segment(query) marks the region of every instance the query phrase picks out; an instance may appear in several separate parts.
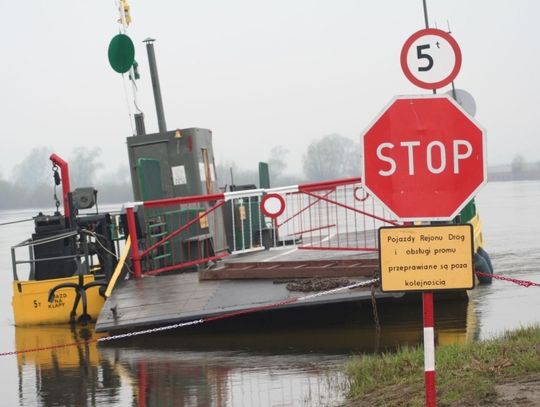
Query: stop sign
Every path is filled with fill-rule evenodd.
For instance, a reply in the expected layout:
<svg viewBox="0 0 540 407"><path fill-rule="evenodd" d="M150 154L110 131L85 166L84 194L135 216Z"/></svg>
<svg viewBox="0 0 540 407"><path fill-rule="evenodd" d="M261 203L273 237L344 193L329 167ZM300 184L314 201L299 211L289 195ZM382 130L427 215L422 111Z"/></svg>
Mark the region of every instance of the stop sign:
<svg viewBox="0 0 540 407"><path fill-rule="evenodd" d="M396 96L379 115L363 135L363 182L366 189L397 217L403 221L426 220L452 220L486 182L485 141L485 131L452 99L447 95L430 95L428 96Z"/></svg>

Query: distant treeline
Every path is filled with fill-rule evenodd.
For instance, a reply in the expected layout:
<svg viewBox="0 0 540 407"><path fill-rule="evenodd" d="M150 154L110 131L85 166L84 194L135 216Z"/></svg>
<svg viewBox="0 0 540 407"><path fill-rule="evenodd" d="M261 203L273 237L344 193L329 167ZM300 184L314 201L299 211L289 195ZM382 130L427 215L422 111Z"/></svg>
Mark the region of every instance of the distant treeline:
<svg viewBox="0 0 540 407"><path fill-rule="evenodd" d="M54 171L49 157L53 149L46 147L37 147L32 150L21 162L14 167L10 177L0 176L0 209L55 207L55 195L62 205L62 186L55 186L53 175ZM98 190L98 203L114 203L132 200L132 190L127 166L119 167L115 172L100 174L99 170L104 166L99 162L100 150L77 147L67 159L70 171L70 183L73 189L77 187L87 187L92 186Z"/></svg>
<svg viewBox="0 0 540 407"><path fill-rule="evenodd" d="M488 169L488 181L504 181L527 180L540 180L540 162L530 163L527 162L522 155L515 155L510 165L494 167Z"/></svg>
<svg viewBox="0 0 540 407"><path fill-rule="evenodd" d="M0 209L29 208L46 208L55 206L55 192L52 181L50 185L40 185L30 188L23 188L0 179L0 193L2 197L0 201ZM113 183L107 182L100 185L94 186L98 191L98 203L119 203L133 200L131 184L127 182L121 183ZM62 208L63 205L62 198L62 191L61 186L56 188L56 195Z"/></svg>
<svg viewBox="0 0 540 407"><path fill-rule="evenodd" d="M278 186L346 177L357 176L360 172L361 157L359 144L348 138L337 134L331 134L315 140L309 144L303 158L303 175L292 175L287 172L287 149L280 146L272 148L268 155L260 158L269 164L271 186ZM35 148L14 167L11 176L7 177L0 174L0 209L54 207L55 189L53 179L53 171L49 156L54 149L43 146ZM71 189L91 186L98 190L98 203L121 203L133 200L129 170L126 163L113 172L103 172L104 165L100 160L101 150L97 148L76 147L70 156L64 157L69 164ZM259 185L258 168L247 169L240 167L233 162L216 163L218 187L246 184ZM61 185L56 190L56 196L60 202L62 198Z"/></svg>
<svg viewBox="0 0 540 407"><path fill-rule="evenodd" d="M261 160L269 164L271 183L273 187L317 181L360 176L361 158L360 146L352 140L337 134L331 134L315 140L309 144L303 158L303 174L293 175L287 172L287 150L280 146L272 148L269 155ZM0 176L0 209L54 207L55 202L54 197L55 193L61 204L62 192L61 185L55 188L53 180L53 171L49 156L52 149L47 147L39 147L33 149L20 163L15 166L10 177ZM97 148L91 149L78 146L67 159L70 167L71 188L91 186L98 190L98 203L121 203L133 200L129 170L126 163L112 172L102 172L103 165L99 160L101 151ZM509 166L488 169L488 181L533 180L540 179L540 163L528 163L519 155L514 158ZM258 168L247 169L240 167L233 162L225 162L216 164L218 187L223 188L232 184L239 185L252 184L259 187Z"/></svg>
<svg viewBox="0 0 540 407"><path fill-rule="evenodd" d="M505 172L490 172L488 169L488 181L494 182L515 181L538 180L540 180L540 171L529 171L518 174L512 173L511 171Z"/></svg>

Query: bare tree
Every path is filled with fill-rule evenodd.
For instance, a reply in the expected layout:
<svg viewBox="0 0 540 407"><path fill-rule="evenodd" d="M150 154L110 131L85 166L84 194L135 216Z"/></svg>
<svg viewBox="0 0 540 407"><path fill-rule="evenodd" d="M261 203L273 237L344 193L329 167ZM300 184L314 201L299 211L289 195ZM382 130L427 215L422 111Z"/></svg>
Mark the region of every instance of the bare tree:
<svg viewBox="0 0 540 407"><path fill-rule="evenodd" d="M33 189L51 184L52 186L52 164L49 159L51 148L43 146L33 148L27 156L18 164L14 166L11 179L12 183L18 187L25 189Z"/></svg>
<svg viewBox="0 0 540 407"><path fill-rule="evenodd" d="M127 184L131 184L131 181L129 167L125 164L121 164L114 170L108 171L100 174L99 180L93 180L96 185L100 186L104 184L113 185Z"/></svg>
<svg viewBox="0 0 540 407"><path fill-rule="evenodd" d="M97 171L98 170L103 167L103 163L97 162L101 153L101 149L97 147L90 149L86 147L78 147L73 150L72 155L69 160L70 174L71 180L74 187L84 187L93 186L94 178Z"/></svg>
<svg viewBox="0 0 540 407"><path fill-rule="evenodd" d="M4 197L0 201L0 209L8 208L12 206L13 196L13 190L12 186L8 181L4 180L2 175L0 173L0 196Z"/></svg>
<svg viewBox="0 0 540 407"><path fill-rule="evenodd" d="M360 174L361 162L361 155L359 145L349 138L336 134L330 134L312 142L308 147L307 151L303 159L303 167L306 177L311 181L317 181L356 176Z"/></svg>
<svg viewBox="0 0 540 407"><path fill-rule="evenodd" d="M524 158L522 155L518 154L513 157L511 164L512 174L512 175L514 179L519 179L523 177L525 170L526 163Z"/></svg>
<svg viewBox="0 0 540 407"><path fill-rule="evenodd" d="M270 180L273 185L280 185L280 181L287 166L286 159L287 153L288 155L288 150L282 146L274 146L270 152L270 156L268 160L268 164L270 175Z"/></svg>

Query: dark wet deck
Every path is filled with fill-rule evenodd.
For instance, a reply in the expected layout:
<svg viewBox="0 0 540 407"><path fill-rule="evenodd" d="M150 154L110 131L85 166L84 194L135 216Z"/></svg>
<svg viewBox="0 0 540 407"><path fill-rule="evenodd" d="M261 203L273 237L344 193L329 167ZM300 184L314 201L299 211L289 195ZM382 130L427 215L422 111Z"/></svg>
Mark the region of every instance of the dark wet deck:
<svg viewBox="0 0 540 407"><path fill-rule="evenodd" d="M378 260L374 253L347 251L331 251L303 250L296 247L285 246L277 249L254 251L249 253L227 257L224 261L207 271L157 276L125 281L115 289L103 308L96 325L96 331L126 331L154 326L165 325L276 303L293 297L303 297L306 293L287 290L286 284L276 284L275 281L283 278L336 277L347 277L351 283L369 279L376 268ZM361 288L313 298L305 301L284 305L279 308L306 306L349 301L366 301L371 299L370 290ZM392 296L377 292L377 298Z"/></svg>

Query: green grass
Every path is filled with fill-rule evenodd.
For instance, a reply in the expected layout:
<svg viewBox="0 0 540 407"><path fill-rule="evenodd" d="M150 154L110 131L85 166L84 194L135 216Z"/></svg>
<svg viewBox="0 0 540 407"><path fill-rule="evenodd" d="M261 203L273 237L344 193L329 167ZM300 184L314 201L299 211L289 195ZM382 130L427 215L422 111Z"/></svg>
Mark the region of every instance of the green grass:
<svg viewBox="0 0 540 407"><path fill-rule="evenodd" d="M495 389L496 384L540 372L540 326L535 326L504 334L498 338L487 341L436 347L436 376L438 405L475 405L481 403L488 403L496 396ZM380 355L368 355L356 356L345 366L350 385L349 398L352 404L383 406L424 406L424 372L422 347L404 347L393 353L387 353Z"/></svg>

